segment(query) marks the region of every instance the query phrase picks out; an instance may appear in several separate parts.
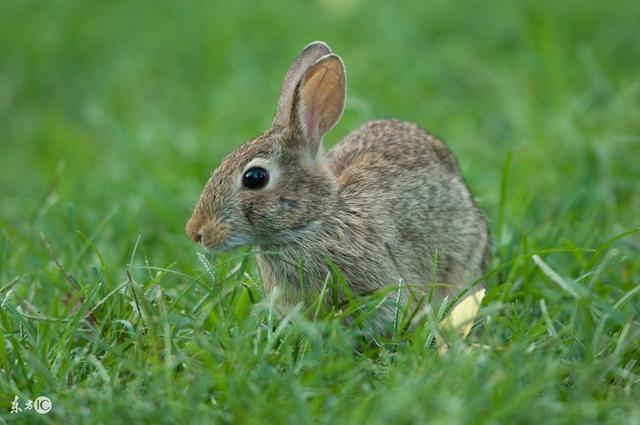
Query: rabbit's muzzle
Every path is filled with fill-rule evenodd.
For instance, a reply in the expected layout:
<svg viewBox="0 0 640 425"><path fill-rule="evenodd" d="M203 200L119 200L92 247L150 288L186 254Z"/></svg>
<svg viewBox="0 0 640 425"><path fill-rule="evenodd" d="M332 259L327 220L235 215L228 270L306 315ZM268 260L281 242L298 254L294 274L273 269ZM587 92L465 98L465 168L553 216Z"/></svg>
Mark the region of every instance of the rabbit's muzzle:
<svg viewBox="0 0 640 425"><path fill-rule="evenodd" d="M185 229L187 234L192 241L196 243L200 243L202 239L202 228L205 221L199 216L195 214L190 217L191 218L187 221Z"/></svg>
<svg viewBox="0 0 640 425"><path fill-rule="evenodd" d="M195 213L189 220L186 225L186 232L191 240L202 245L206 249L214 251L221 251L239 247L252 243L252 239L242 234L234 234L231 224L227 222L214 219L210 220L203 218Z"/></svg>

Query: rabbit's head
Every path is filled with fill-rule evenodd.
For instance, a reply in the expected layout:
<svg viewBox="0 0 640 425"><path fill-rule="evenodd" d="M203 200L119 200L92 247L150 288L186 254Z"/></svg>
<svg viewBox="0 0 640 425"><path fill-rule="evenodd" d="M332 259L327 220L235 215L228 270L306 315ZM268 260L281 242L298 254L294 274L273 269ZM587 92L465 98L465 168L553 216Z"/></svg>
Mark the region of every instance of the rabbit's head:
<svg viewBox="0 0 640 425"><path fill-rule="evenodd" d="M271 246L302 239L317 226L323 217L330 215L337 200L338 184L328 165L321 144L324 134L336 124L342 114L346 93L344 65L339 57L333 54L325 43L315 42L305 47L287 71L272 128L225 157L208 181L186 226L187 233L191 239L212 250L222 250L255 243Z"/></svg>

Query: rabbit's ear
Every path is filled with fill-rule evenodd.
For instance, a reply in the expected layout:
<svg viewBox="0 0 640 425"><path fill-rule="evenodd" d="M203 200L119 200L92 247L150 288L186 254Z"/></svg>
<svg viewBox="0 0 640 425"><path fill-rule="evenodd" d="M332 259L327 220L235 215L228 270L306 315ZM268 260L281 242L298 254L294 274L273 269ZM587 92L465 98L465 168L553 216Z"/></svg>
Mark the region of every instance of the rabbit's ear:
<svg viewBox="0 0 640 425"><path fill-rule="evenodd" d="M316 41L307 45L298 55L288 70L284 80L282 89L273 123L274 126L285 127L289 126L291 120L296 88L306 71L322 57L331 53L331 50L328 45L320 41Z"/></svg>
<svg viewBox="0 0 640 425"><path fill-rule="evenodd" d="M294 105L295 125L301 132L305 139L310 145L312 154L316 153L323 136L338 122L343 112L346 94L346 82L344 65L340 57L334 54L329 54L319 59L304 75L297 88Z"/></svg>

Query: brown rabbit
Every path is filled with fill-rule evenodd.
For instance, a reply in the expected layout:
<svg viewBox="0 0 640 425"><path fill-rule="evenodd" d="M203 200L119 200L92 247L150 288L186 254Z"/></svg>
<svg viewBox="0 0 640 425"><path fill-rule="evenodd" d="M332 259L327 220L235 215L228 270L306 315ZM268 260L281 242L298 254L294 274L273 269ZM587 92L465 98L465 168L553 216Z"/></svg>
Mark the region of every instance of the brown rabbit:
<svg viewBox="0 0 640 425"><path fill-rule="evenodd" d="M359 294L397 285L400 280L427 288L434 279L439 285L436 294L440 297L451 294L483 275L490 259L490 238L484 216L476 207L453 155L442 141L415 125L395 120L369 121L351 133L326 155L322 147L323 136L337 123L343 112L346 92L345 71L342 60L324 43L315 41L303 49L286 74L272 127L227 156L209 179L186 227L189 238L212 250L222 250L252 244L258 245L257 262L267 290L279 288L285 302L296 303L319 294L329 272L327 257L338 267L353 292ZM382 307L387 320L393 309Z"/></svg>

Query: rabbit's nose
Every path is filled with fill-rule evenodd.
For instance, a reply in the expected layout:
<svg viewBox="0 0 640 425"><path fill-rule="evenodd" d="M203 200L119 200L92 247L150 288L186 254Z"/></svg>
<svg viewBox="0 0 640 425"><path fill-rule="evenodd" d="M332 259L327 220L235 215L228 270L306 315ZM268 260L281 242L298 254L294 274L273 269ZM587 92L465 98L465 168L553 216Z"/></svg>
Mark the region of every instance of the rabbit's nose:
<svg viewBox="0 0 640 425"><path fill-rule="evenodd" d="M193 242L198 243L202 240L202 227L200 223L192 217L188 221L186 225L186 232L189 237Z"/></svg>

